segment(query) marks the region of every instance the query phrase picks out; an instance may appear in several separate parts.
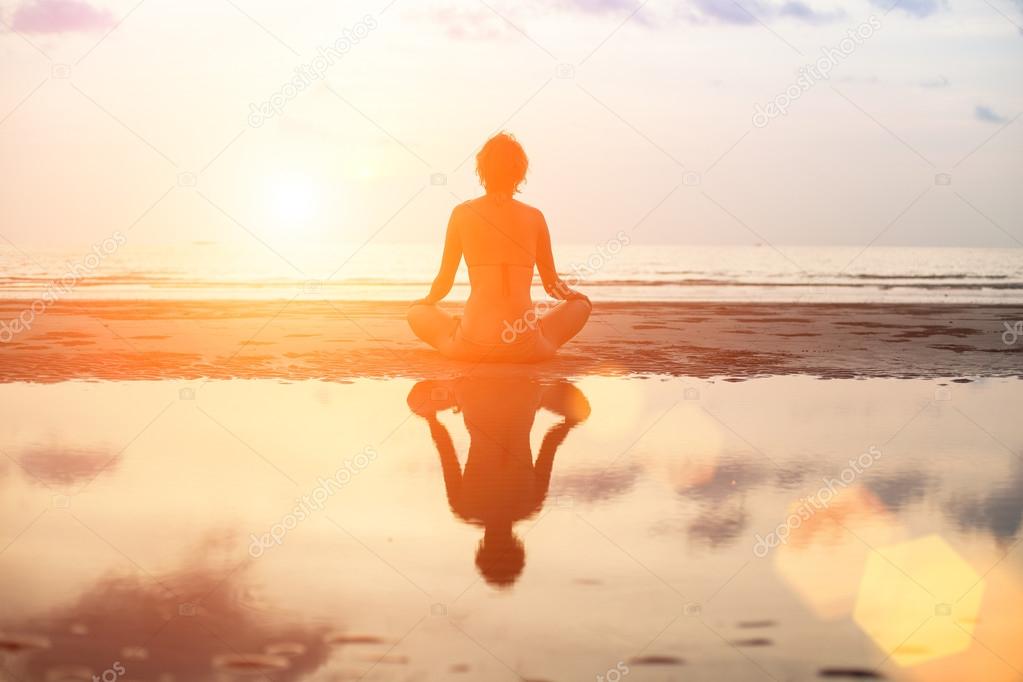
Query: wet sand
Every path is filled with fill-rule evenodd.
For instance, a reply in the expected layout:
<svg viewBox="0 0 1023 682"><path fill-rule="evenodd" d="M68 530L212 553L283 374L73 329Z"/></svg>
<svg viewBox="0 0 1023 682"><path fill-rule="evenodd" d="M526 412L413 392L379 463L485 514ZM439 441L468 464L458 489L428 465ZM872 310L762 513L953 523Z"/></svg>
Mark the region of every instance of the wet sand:
<svg viewBox="0 0 1023 682"><path fill-rule="evenodd" d="M967 378L985 376L1019 376L1023 370L1023 337L1010 344L1003 339L1006 328L1023 319L1023 306L905 305L901 304L597 303L589 325L555 360L525 369L448 362L414 338L404 321L404 302L333 302L301 299L290 301L61 301L36 318L29 330L0 345L0 381L52 382L77 378L95 378L108 380L225 378L266 378L343 380L359 377L441 377L459 373L526 372L538 376L651 374L744 379L760 376L796 374L830 378L874 377ZM0 300L0 319L9 321L25 309L27 301Z"/></svg>

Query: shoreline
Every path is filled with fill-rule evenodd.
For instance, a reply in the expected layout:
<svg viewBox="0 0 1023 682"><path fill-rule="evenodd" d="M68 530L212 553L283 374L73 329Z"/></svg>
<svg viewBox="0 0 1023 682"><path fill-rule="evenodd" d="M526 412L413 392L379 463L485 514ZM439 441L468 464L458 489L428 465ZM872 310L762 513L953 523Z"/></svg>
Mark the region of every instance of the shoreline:
<svg viewBox="0 0 1023 682"><path fill-rule="evenodd" d="M1010 345L1002 335L1023 318L1022 305L971 305L961 304L597 302L588 326L551 361L534 365L482 365L446 360L413 336L404 321L406 302L382 301L69 300L57 302L34 319L31 327L0 346L0 382L22 381L44 383L76 379L115 380L273 378L285 380L407 377L416 379L475 374L509 373L549 377L580 376L589 374L711 377L740 380L763 376L798 374L827 378L895 377L960 379L1023 376L1023 336ZM8 321L26 308L23 299L0 299L0 320Z"/></svg>

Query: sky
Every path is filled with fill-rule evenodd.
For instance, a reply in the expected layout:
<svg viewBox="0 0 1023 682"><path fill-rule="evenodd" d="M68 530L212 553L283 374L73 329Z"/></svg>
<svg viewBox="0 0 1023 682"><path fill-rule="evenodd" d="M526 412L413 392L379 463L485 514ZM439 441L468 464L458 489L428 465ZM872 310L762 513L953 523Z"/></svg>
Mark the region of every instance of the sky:
<svg viewBox="0 0 1023 682"><path fill-rule="evenodd" d="M451 207L478 194L472 156L486 138L502 128L516 134L531 158L531 171L520 198L544 210L556 242L597 245L626 228L638 243L699 244L1021 246L1023 205L1023 4L1018 0L791 0L437 0L284 3L267 0L0 0L0 240L24 249L93 244L120 230L135 244L258 243L280 250L341 242L439 242Z"/></svg>

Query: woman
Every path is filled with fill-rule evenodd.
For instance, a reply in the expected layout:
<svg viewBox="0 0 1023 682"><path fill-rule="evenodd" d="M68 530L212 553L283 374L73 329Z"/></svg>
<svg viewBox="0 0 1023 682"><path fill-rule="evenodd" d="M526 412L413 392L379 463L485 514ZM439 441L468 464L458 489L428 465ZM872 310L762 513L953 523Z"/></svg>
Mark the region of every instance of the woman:
<svg viewBox="0 0 1023 682"><path fill-rule="evenodd" d="M426 420L440 459L449 506L456 517L467 523L484 528L484 535L475 553L477 567L488 583L496 587L508 587L517 580L525 565L525 548L513 529L516 523L537 516L547 496L555 454L571 430L590 416L590 404L580 389L565 380L546 385L525 377L489 378L467 376L459 379L442 381L427 380L418 382L410 391L407 402L412 411ZM437 416L447 408L459 413L471 438L464 466L460 465L450 433ZM534 462L530 437L536 414L545 409L564 418L546 432Z"/></svg>
<svg viewBox="0 0 1023 682"><path fill-rule="evenodd" d="M440 270L427 297L411 304L407 317L414 334L447 357L463 360L499 362L534 362L551 358L559 347L577 334L588 319L592 305L587 297L571 289L556 273L548 227L541 211L514 199L528 169L528 160L520 144L509 134L501 133L488 140L477 156L477 174L486 194L459 205L451 212ZM449 292L463 254L468 268L471 290L462 317L453 317L436 306ZM534 268L538 270L546 293L561 301L538 320L530 294Z"/></svg>

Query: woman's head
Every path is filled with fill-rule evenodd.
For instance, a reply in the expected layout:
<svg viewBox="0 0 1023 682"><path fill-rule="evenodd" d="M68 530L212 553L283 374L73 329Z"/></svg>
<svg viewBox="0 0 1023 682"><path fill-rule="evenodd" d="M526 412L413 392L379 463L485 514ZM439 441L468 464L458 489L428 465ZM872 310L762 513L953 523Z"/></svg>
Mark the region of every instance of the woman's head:
<svg viewBox="0 0 1023 682"><path fill-rule="evenodd" d="M488 193L499 194L513 194L519 191L519 185L524 181L528 166L528 159L522 147L512 134L501 132L489 139L476 156L477 166L476 171L482 185Z"/></svg>
<svg viewBox="0 0 1023 682"><path fill-rule="evenodd" d="M524 568L525 560L525 551L522 542L512 532L510 526L504 525L497 528L487 527L484 536L477 548L476 563L478 569L488 584L500 588L506 588L514 584Z"/></svg>

